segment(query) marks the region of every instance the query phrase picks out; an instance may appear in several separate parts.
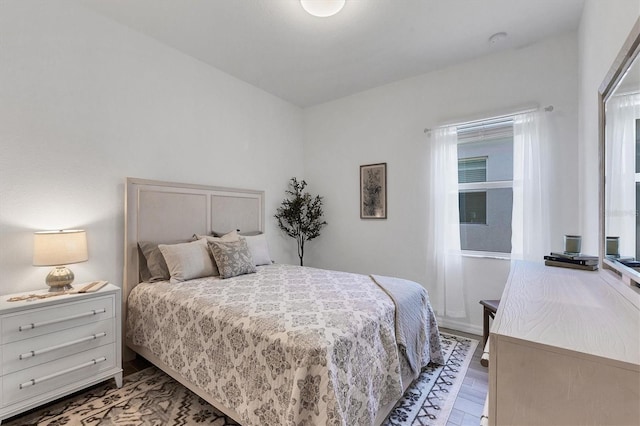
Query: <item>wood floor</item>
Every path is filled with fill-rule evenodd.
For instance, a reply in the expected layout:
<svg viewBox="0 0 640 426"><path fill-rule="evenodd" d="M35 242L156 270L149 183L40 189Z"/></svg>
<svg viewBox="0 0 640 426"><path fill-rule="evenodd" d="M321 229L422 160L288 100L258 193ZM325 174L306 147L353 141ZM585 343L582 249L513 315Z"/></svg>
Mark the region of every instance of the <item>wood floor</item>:
<svg viewBox="0 0 640 426"><path fill-rule="evenodd" d="M123 376L125 377L138 371L144 370L144 369L153 365L152 363L148 361L144 358L138 355L131 361L123 362Z"/></svg>
<svg viewBox="0 0 640 426"><path fill-rule="evenodd" d="M448 421L447 426L461 426L471 425L478 426L488 391L488 368L481 366L480 361L483 351L482 336L441 328L442 331L474 339L480 341L475 351L467 372L462 386L457 397Z"/></svg>

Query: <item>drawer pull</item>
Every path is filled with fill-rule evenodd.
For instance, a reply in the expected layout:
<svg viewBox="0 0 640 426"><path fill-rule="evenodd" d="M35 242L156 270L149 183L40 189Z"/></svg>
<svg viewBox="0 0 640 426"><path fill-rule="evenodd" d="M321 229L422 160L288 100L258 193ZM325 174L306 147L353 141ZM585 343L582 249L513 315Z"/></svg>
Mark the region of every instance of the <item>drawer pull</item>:
<svg viewBox="0 0 640 426"><path fill-rule="evenodd" d="M99 333L72 341L57 345L46 348L35 350L30 351L19 355L19 359L21 360L43 354L52 351L74 345L84 342L93 340L107 336L106 332Z"/></svg>
<svg viewBox="0 0 640 426"><path fill-rule="evenodd" d="M98 364L107 360L106 357L100 357L76 366L57 372L53 374L33 379L19 385L19 389L23 389L54 378L65 375L83 368Z"/></svg>
<svg viewBox="0 0 640 426"><path fill-rule="evenodd" d="M20 332L27 330L34 329L38 327L64 322L69 320L91 316L103 313L106 313L106 308L101 308L103 309L93 310L79 314L74 315L55 319L54 320L44 321L36 323L31 323L26 325L22 325L18 328Z"/></svg>

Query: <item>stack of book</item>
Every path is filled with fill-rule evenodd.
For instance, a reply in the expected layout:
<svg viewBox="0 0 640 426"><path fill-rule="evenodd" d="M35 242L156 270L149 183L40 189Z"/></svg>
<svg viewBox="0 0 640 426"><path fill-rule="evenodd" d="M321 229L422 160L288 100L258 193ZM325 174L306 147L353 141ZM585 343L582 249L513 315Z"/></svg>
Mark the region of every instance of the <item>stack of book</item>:
<svg viewBox="0 0 640 426"><path fill-rule="evenodd" d="M598 269L598 256L579 254L568 254L557 252L551 252L549 256L544 256L546 266L553 266L593 271Z"/></svg>

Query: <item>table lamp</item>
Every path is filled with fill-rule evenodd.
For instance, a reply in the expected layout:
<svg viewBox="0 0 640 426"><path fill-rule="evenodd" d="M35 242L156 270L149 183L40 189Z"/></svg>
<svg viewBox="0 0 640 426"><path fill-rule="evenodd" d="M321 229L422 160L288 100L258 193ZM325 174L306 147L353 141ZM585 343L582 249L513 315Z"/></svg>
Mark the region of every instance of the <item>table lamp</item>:
<svg viewBox="0 0 640 426"><path fill-rule="evenodd" d="M58 231L43 231L34 233L34 243L33 266L56 266L46 277L46 284L50 287L49 292L65 291L72 288L71 284L74 279L74 273L65 265L83 262L88 260L88 256L86 234L85 230L62 230Z"/></svg>

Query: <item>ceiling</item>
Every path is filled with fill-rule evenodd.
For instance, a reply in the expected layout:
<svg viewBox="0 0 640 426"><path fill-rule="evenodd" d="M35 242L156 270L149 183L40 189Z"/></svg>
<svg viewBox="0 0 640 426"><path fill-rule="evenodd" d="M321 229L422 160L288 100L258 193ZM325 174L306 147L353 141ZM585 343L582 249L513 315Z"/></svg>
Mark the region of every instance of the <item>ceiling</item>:
<svg viewBox="0 0 640 426"><path fill-rule="evenodd" d="M584 0L348 0L340 13L330 18L318 18L305 13L297 0L77 0L95 11L240 79L301 107L311 106L385 84L463 62L504 49L521 48L553 35L576 30L581 16ZM496 32L507 32L509 37L498 43L489 43L489 37Z"/></svg>

